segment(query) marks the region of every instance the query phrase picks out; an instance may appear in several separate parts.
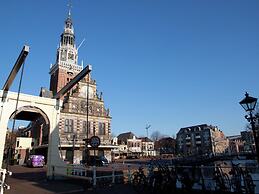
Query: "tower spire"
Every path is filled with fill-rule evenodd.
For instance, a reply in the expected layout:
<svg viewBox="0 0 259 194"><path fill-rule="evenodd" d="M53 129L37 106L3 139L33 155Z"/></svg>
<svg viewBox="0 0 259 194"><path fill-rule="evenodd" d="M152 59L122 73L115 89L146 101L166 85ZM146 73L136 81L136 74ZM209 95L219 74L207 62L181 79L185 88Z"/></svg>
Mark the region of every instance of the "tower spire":
<svg viewBox="0 0 259 194"><path fill-rule="evenodd" d="M83 69L83 66L79 65L78 62L78 50L76 46L75 39L75 37L73 25L71 13L72 5L72 0L67 0L68 2L67 6L68 8L68 14L66 17L65 21L64 30L60 37L59 47L57 48L56 61L54 65L50 68L51 81L50 86L50 90L55 94L69 82L69 81Z"/></svg>
<svg viewBox="0 0 259 194"><path fill-rule="evenodd" d="M65 21L65 25L64 32L67 33L71 34L73 35L74 33L72 20L71 13L72 5L72 1L70 0L69 1L67 5L68 7L68 15Z"/></svg>
<svg viewBox="0 0 259 194"><path fill-rule="evenodd" d="M68 9L68 18L71 18L71 14L72 4L72 0L69 0L68 5L67 3Z"/></svg>

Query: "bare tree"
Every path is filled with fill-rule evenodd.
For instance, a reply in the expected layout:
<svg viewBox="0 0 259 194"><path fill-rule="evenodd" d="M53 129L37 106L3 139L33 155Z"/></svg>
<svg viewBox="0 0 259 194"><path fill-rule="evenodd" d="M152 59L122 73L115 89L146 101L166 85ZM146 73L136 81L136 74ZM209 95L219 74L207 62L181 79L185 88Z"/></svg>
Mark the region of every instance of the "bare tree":
<svg viewBox="0 0 259 194"><path fill-rule="evenodd" d="M157 130L155 131L151 134L151 138L153 141L157 141L163 137L165 135L163 135Z"/></svg>

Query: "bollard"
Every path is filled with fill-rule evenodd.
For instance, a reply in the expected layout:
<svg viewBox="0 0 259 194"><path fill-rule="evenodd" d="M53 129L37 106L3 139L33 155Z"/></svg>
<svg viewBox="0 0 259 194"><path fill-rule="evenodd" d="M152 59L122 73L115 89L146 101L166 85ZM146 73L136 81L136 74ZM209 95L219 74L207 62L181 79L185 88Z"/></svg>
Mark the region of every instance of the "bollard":
<svg viewBox="0 0 259 194"><path fill-rule="evenodd" d="M113 164L112 166L112 184L116 183L115 182L115 169Z"/></svg>
<svg viewBox="0 0 259 194"><path fill-rule="evenodd" d="M93 166L93 186L95 189L96 185L96 166Z"/></svg>

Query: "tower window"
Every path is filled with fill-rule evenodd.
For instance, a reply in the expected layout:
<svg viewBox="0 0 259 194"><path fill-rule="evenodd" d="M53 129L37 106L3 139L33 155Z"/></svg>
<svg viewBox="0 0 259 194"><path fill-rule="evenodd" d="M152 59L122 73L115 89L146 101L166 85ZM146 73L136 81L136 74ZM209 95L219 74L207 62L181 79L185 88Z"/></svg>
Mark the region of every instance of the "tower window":
<svg viewBox="0 0 259 194"><path fill-rule="evenodd" d="M73 132L74 127L74 123L72 119L65 119L65 125L64 132L68 133Z"/></svg>
<svg viewBox="0 0 259 194"><path fill-rule="evenodd" d="M98 127L99 131L99 135L105 135L105 123L99 122L99 126Z"/></svg>
<svg viewBox="0 0 259 194"><path fill-rule="evenodd" d="M83 133L87 133L87 124L86 126L87 121L83 121ZM91 124L90 121L88 121L88 134L90 131Z"/></svg>

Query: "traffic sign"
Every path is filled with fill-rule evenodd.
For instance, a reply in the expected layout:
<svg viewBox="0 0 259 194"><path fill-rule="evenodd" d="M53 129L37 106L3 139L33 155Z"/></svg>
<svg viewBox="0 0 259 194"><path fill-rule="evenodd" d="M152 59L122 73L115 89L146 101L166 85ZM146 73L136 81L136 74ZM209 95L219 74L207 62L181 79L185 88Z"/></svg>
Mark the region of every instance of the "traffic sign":
<svg viewBox="0 0 259 194"><path fill-rule="evenodd" d="M92 136L90 139L90 144L93 148L97 148L100 144L100 138L97 136Z"/></svg>

